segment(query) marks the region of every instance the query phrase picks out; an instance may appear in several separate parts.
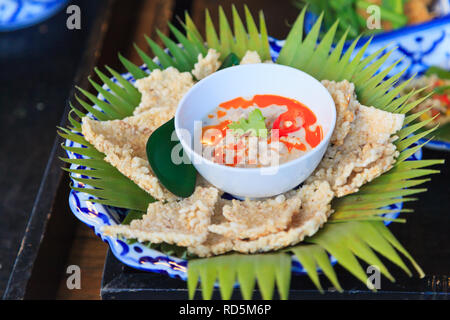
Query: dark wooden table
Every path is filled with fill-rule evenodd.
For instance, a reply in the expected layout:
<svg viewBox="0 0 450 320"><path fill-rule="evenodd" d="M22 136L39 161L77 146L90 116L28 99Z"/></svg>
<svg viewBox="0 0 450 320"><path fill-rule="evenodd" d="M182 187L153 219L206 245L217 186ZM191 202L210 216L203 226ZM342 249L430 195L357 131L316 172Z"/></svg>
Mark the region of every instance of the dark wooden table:
<svg viewBox="0 0 450 320"><path fill-rule="evenodd" d="M50 216L50 207L54 200L61 176L60 171L49 165L49 159L53 159L56 148L54 144L56 127L60 122L75 81L82 84L89 74L98 53L96 44L91 41L94 36L98 42L101 38L106 3L81 0L72 2L82 8L82 29L70 31L66 27L67 15L64 10L45 22L30 28L8 33L0 33L0 146L2 157L0 163L0 293L4 292L18 251L31 259L43 235L42 231ZM30 241L26 245L22 240L26 234ZM23 278L27 278L28 270L22 269ZM35 224L29 224L34 215Z"/></svg>
<svg viewBox="0 0 450 320"><path fill-rule="evenodd" d="M131 298L187 298L186 283L155 274L139 272L124 266L108 253L106 245L93 235L92 231L73 217L67 203L69 181L59 168L62 164L56 157L61 154L59 138L54 142L56 124L65 122L64 111L74 83L91 90L86 80L95 65L102 67L108 65L121 70L117 57L119 51L135 63L141 63L132 46L134 42L145 49L143 33L156 40L156 28L167 34L167 21L178 24L177 16L183 17L185 9L189 11L197 25L204 26L204 8L209 8L213 19L217 20L218 0L140 0L92 1L76 1L82 9L83 19L82 31L70 32L64 27L66 15L62 12L47 22L32 28L8 34L0 34L0 99L1 125L0 146L8 156L0 161L1 196L0 215L0 294L6 287L6 280L11 277L4 298L13 299L31 298L98 299L102 293L104 299ZM419 196L420 200L408 206L417 212L407 215L408 223L393 225L391 229L422 266L427 274L425 279L409 279L388 263L398 281L393 285L384 279L382 293L375 296L345 271L337 267L339 277L344 288L349 289L343 296L331 291L324 295L318 294L307 277L293 277L291 298L443 298L448 289L450 253L448 245L450 173L448 165L442 167L442 173L433 177L433 181L428 184L429 192ZM288 1L250 0L246 1L220 1L230 17L230 4L235 3L239 8L245 2L255 15L260 8L264 10L270 35L281 39L285 37L298 12ZM71 264L80 265L82 272L82 290L67 290L65 269ZM445 158L448 164L449 155L425 150L424 158ZM101 290L103 266L105 271ZM130 287L136 288L130 295Z"/></svg>

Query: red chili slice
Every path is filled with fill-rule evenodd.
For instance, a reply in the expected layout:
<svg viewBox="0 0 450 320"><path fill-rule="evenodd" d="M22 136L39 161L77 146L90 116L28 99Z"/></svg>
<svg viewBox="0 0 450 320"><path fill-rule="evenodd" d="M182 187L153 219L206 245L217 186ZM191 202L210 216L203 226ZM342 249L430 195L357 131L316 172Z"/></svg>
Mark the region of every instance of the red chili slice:
<svg viewBox="0 0 450 320"><path fill-rule="evenodd" d="M448 106L450 105L450 100L448 96L449 95L443 94L441 95L434 95L433 98L438 100L440 101L444 104Z"/></svg>
<svg viewBox="0 0 450 320"><path fill-rule="evenodd" d="M290 133L294 132L300 129L302 127L298 125L296 118L301 117L301 112L295 111L297 110L291 110L293 111L288 111L280 115L274 122L272 129L278 129L279 131L279 137L286 136ZM289 127L284 124L288 121L292 123Z"/></svg>

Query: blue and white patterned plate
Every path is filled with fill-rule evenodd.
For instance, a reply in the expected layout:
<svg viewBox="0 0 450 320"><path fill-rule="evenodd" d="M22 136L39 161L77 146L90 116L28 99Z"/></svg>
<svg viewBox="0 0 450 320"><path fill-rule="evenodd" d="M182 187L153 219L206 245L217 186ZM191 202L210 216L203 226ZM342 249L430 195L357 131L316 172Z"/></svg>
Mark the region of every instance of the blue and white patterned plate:
<svg viewBox="0 0 450 320"><path fill-rule="evenodd" d="M69 0L0 0L0 31L12 31L18 29L27 27L38 23L53 15L63 7Z"/></svg>
<svg viewBox="0 0 450 320"><path fill-rule="evenodd" d="M426 143L428 141L428 142L424 147L428 148L429 149L440 151L450 151L450 142L437 140L433 140L427 141L429 140L423 139L421 139L417 142L420 144Z"/></svg>
<svg viewBox="0 0 450 320"><path fill-rule="evenodd" d="M123 209L98 204L91 201L93 197L85 193L72 190L69 196L69 204L72 211L77 218L89 226L104 242L108 243L112 252L120 261L129 266L137 269L165 274L175 278L187 280L187 260L182 259L164 254L160 252L149 248L140 243L128 244L121 240L114 237L106 236L101 232L101 226L119 224L124 217L126 213ZM272 59L276 59L284 42L270 38L270 44ZM292 271L297 274L306 274L304 269L297 259L293 256L292 267ZM390 210L397 210L397 212L386 215L386 218L397 218L402 207L402 203L389 206ZM86 157L67 151L68 157L72 159L81 159ZM89 186L78 182L72 179L73 186L80 188L92 188ZM80 147L80 145L66 139L65 145L69 147ZM422 158L422 154L420 150L409 159L412 160L418 160ZM70 169L85 169L85 167L72 164ZM131 82L135 81L130 74L125 74L124 77ZM336 259L331 256L330 261L335 265ZM99 99L104 99L100 94ZM142 69L148 71L144 66ZM115 78L113 82L117 82ZM81 175L73 175L79 177Z"/></svg>

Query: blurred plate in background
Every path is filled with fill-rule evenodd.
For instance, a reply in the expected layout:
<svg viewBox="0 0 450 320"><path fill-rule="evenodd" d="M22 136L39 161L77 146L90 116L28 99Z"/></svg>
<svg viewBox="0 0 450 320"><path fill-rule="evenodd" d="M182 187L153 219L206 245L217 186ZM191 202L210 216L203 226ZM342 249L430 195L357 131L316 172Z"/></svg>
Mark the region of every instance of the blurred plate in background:
<svg viewBox="0 0 450 320"><path fill-rule="evenodd" d="M50 17L62 8L69 0L0 0L0 31L11 31L27 27L38 23Z"/></svg>

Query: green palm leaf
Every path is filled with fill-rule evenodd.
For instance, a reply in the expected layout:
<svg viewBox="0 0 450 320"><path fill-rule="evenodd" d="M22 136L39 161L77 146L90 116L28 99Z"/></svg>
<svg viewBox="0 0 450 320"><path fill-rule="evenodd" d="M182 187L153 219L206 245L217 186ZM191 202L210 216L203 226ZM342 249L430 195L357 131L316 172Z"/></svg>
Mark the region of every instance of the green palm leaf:
<svg viewBox="0 0 450 320"><path fill-rule="evenodd" d="M264 17L261 11L259 15L259 29L257 28L254 20L247 6L244 5L247 29L244 25L235 7L232 6L234 34L221 6L219 6L219 34L215 28L208 10L205 11L206 31L206 43L209 48L213 48L220 52L222 59L233 52L241 59L247 50L252 50L257 51L263 61L271 59L268 40L268 36ZM187 34L199 40L203 43L204 41L189 17L185 26Z"/></svg>
<svg viewBox="0 0 450 320"><path fill-rule="evenodd" d="M118 57L121 62L128 71L130 73L131 73L136 80L146 77L148 74L130 61L124 57L119 53Z"/></svg>
<svg viewBox="0 0 450 320"><path fill-rule="evenodd" d="M282 299L287 299L290 280L291 258L287 253L279 253L275 254L247 255L240 255L236 254L221 256L205 259L198 259L189 261L188 276L189 297L193 299L199 279L204 299L211 299L215 282L218 280L220 291L223 299L230 299L236 280L240 283L241 294L244 299L251 299L256 282L264 299L271 299L274 292L275 284L278 288L279 294Z"/></svg>
<svg viewBox="0 0 450 320"><path fill-rule="evenodd" d="M303 245L291 249L292 253L296 256L306 271L308 275L316 287L322 292L323 292L322 286L321 286L317 270L319 267L330 280L332 284L336 287L338 291L342 292L343 291L338 281L337 277L331 264L328 256L325 250L321 247L317 245Z"/></svg>
<svg viewBox="0 0 450 320"><path fill-rule="evenodd" d="M83 167L83 169L72 169L62 168L71 174L72 179L83 185L88 185L94 188L81 188L71 185L71 189L86 193L96 197L90 201L108 205L133 210L146 211L148 203L156 201L151 196L140 188L133 182L122 174L114 167L104 161L105 155L97 150L85 140L83 136L78 134L81 130L81 124L75 120L71 115L69 119L73 126L71 130L63 128L57 133L64 139L79 143L83 147L69 147L62 144L62 149L90 158L88 159L71 159L61 158L65 162ZM115 114L107 114L111 109L107 109L100 115L104 115L106 119L113 119ZM76 109L71 105L72 109L80 118L86 115ZM121 105L121 109L124 113L131 106L125 106ZM90 110L97 110L90 106Z"/></svg>
<svg viewBox="0 0 450 320"><path fill-rule="evenodd" d="M333 201L332 205L335 213L321 231L301 244L274 253L250 255L232 254L210 258L189 260L188 285L190 299L194 297L199 280L203 298L210 299L217 283L223 299L230 299L236 282L244 299L250 299L257 285L264 299L271 299L276 286L282 299L287 299L291 273L291 254L298 258L316 287L322 291L317 268L321 269L338 291L342 290L327 254L335 256L340 264L366 285L367 276L360 261L378 266L382 274L392 281L393 277L378 257L382 255L410 275L410 271L400 255L407 259L422 277L423 271L382 222L384 214L392 213L383 206L416 200L410 197L427 189L418 187L430 180L424 176L440 172L427 167L443 163L439 160L404 161L423 146L410 147L412 143L433 132L434 128L422 133L418 133L428 122L416 122L419 116L411 115L404 120L407 125L399 132L396 144L400 154L395 165L391 170L362 187L359 192ZM347 79L355 84L357 95L361 103L392 112L405 113L416 106L418 102L408 102L408 97L422 89L400 97L404 84L392 88L398 81L402 73L388 79L384 79L395 63L383 71L378 71L388 58L390 53L383 53L384 48L362 59L370 40L354 53L358 39L343 53L347 32L340 38L331 52L338 22L333 25L319 42L320 17L308 35L303 37L304 9L293 26L280 53L277 63L299 68L318 79L341 80ZM162 33L158 33L168 52L147 37L147 41L155 56L155 60L136 46L138 54L150 70L172 66L182 71L192 70L199 54L205 55L209 47L219 51L223 57L234 51L241 59L247 50L256 50L264 61L270 58L267 32L263 14L259 15L259 28L245 5L245 25L234 5L232 11L233 30L221 7L219 11L219 30L213 24L210 15L206 10L206 42L187 13L183 25L185 34L170 24L170 29L180 46ZM63 138L79 143L84 147L62 147L68 151L82 155L90 159L62 159L68 163L86 168L66 169L78 183L89 185L94 188L71 187L99 198L92 201L108 205L132 209L127 221L140 216L153 199L136 185L103 160L105 155L96 150L80 135L81 129L80 119L86 114L72 105L68 118L70 125L67 129L61 128L59 133ZM106 98L106 103L87 91L80 89L81 93L88 102L76 96L78 103L88 113L100 120L120 119L131 114L140 101L141 95L135 87L115 70L106 67L108 71L118 82L114 82L100 70L95 70L103 84L91 82L95 90ZM148 74L120 54L120 60L126 69L136 80ZM169 254L186 253L186 250L163 244L156 247L151 244L146 244ZM411 212L407 208L401 212ZM395 219L401 223L405 219Z"/></svg>

